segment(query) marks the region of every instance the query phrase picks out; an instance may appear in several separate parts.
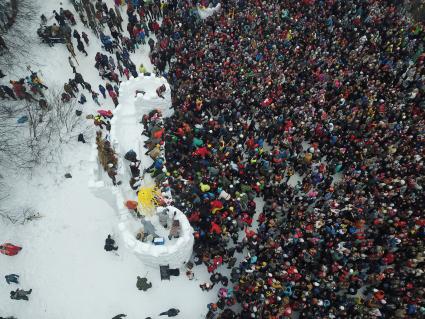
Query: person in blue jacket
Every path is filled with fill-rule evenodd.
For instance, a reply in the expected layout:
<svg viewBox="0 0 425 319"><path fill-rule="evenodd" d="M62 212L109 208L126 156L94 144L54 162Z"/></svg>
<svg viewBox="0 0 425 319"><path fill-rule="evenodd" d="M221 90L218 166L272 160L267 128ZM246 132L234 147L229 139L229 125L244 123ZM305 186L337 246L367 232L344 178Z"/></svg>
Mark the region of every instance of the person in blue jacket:
<svg viewBox="0 0 425 319"><path fill-rule="evenodd" d="M103 97L104 98L106 99L106 90L104 86L100 84L99 85L99 90Z"/></svg>

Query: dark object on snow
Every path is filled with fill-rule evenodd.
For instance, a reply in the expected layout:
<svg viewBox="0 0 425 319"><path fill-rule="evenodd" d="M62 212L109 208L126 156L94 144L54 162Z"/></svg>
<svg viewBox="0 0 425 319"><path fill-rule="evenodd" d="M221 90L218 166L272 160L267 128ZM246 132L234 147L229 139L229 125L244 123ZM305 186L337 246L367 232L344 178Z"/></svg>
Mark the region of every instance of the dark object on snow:
<svg viewBox="0 0 425 319"><path fill-rule="evenodd" d="M69 173L67 173L63 176L65 176L65 178L72 178L72 175Z"/></svg>
<svg viewBox="0 0 425 319"><path fill-rule="evenodd" d="M0 78L2 78L6 76L2 71L1 69L0 71Z"/></svg>
<svg viewBox="0 0 425 319"><path fill-rule="evenodd" d="M170 276L169 267L168 265L164 266L160 266L160 270L161 280L170 280Z"/></svg>
<svg viewBox="0 0 425 319"><path fill-rule="evenodd" d="M122 314L120 314L115 316L111 319L121 319L127 316L128 315Z"/></svg>
<svg viewBox="0 0 425 319"><path fill-rule="evenodd" d="M160 266L160 270L161 280L170 280L170 277L173 276L178 276L180 275L180 271L178 268L172 269L170 269L169 265L163 265L165 266Z"/></svg>
<svg viewBox="0 0 425 319"><path fill-rule="evenodd" d="M76 110L76 114L77 116L81 116L82 115L82 111L80 110Z"/></svg>
<svg viewBox="0 0 425 319"><path fill-rule="evenodd" d="M40 27L37 31L37 33L40 38L42 38L42 42L47 43L51 46L55 43L66 43L66 39L70 39L71 37L71 30L68 26L64 26L58 27L60 26L52 25L54 26Z"/></svg>
<svg viewBox="0 0 425 319"><path fill-rule="evenodd" d="M31 289L27 291L20 289L15 290L17 291L11 291L10 294L10 298L16 300L24 300L28 301L29 300L28 295L31 294L32 290L33 289Z"/></svg>
<svg viewBox="0 0 425 319"><path fill-rule="evenodd" d="M180 274L180 270L177 268L173 269L169 269L170 276L179 276Z"/></svg>
<svg viewBox="0 0 425 319"><path fill-rule="evenodd" d="M202 264L202 259L197 256L195 256L194 259L195 266L196 265L198 266Z"/></svg>
<svg viewBox="0 0 425 319"><path fill-rule="evenodd" d="M28 121L28 116L21 116L17 121L17 123L22 124Z"/></svg>
<svg viewBox="0 0 425 319"><path fill-rule="evenodd" d="M119 249L117 248L119 247L115 246L115 241L112 239L110 233L105 241L105 245L104 247L105 251L115 251Z"/></svg>
<svg viewBox="0 0 425 319"><path fill-rule="evenodd" d="M19 275L13 274L8 274L10 275L6 275L5 277L7 284L14 283L19 284Z"/></svg>
<svg viewBox="0 0 425 319"><path fill-rule="evenodd" d="M129 161L134 162L138 161L137 160L137 155L135 151L134 150L130 150L125 154L124 158Z"/></svg>
<svg viewBox="0 0 425 319"><path fill-rule="evenodd" d="M86 143L86 142L82 133L81 132L78 136L78 142Z"/></svg>
<svg viewBox="0 0 425 319"><path fill-rule="evenodd" d="M48 110L48 105L46 100L41 98L38 102L39 102L39 107L43 110Z"/></svg>
<svg viewBox="0 0 425 319"><path fill-rule="evenodd" d="M17 318L13 316L10 316L6 317L0 317L0 319L17 319Z"/></svg>
<svg viewBox="0 0 425 319"><path fill-rule="evenodd" d="M137 279L136 287L140 290L146 291L152 287L152 283L150 282L148 282L147 278L138 276Z"/></svg>
<svg viewBox="0 0 425 319"><path fill-rule="evenodd" d="M179 310L175 308L170 308L168 311L160 313L159 315L161 316L163 315L167 315L169 317L174 317L178 315L180 311L181 310Z"/></svg>

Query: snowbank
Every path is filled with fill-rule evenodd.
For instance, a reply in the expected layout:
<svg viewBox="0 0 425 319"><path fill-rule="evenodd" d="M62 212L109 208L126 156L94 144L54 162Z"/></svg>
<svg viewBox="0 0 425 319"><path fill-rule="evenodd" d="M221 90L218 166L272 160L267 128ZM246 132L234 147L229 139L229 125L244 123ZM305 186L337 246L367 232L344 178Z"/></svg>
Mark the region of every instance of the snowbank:
<svg viewBox="0 0 425 319"><path fill-rule="evenodd" d="M211 16L215 13L219 11L221 8L221 4L219 3L214 7L203 7L199 6L198 8L198 12L201 18L201 19L205 19Z"/></svg>
<svg viewBox="0 0 425 319"><path fill-rule="evenodd" d="M141 171L152 163L152 159L145 154L144 141L146 137L141 135L144 126L140 122L143 116L154 109L160 109L164 117L173 114L170 109L171 101L170 87L165 79L161 77L141 75L137 78L133 78L121 84L119 97L120 103L114 111L114 116L111 121L112 126L109 137L112 145L118 156L119 162L117 180L123 181L120 186L114 187L98 161L96 144L93 148L93 154L91 160L95 165L92 174L93 179L89 183L89 187L96 196L103 199L111 205L120 217L119 229L125 245L135 253L145 265L155 267L162 265L170 265L170 267L179 267L191 257L194 242L193 230L185 215L175 207L168 206L170 220L176 212L175 218L180 221L181 229L180 238L168 240L168 230L163 228L159 223L157 214L147 219L155 226L157 234L165 239L165 244L156 246L151 243L140 242L136 239L136 235L142 226L141 221L130 212L124 204L128 200L137 200L136 192L129 187L130 173L128 162L124 159L125 153L131 149L135 150L141 162ZM156 89L162 85L166 85L166 91L163 99L157 95ZM150 185L154 182L147 173L143 182L145 186ZM146 93L135 93L140 90ZM164 209L158 206L157 210Z"/></svg>

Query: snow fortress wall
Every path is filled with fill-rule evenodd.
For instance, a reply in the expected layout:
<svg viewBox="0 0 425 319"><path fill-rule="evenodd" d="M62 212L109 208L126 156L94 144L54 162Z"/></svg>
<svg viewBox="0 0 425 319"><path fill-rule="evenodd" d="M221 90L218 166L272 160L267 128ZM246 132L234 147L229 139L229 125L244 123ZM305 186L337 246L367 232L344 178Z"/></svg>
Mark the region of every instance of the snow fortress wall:
<svg viewBox="0 0 425 319"><path fill-rule="evenodd" d="M144 127L139 123L144 115L155 109L160 109L164 117L172 115L170 87L165 79L161 77L141 75L137 78L132 78L128 81L121 83L119 98L120 103L114 111L114 116L111 122L110 140L119 159L118 176L117 180L123 181L120 186L114 187L97 159L97 149L95 144L93 150L92 163L94 161L93 178L89 185L94 194L108 202L118 213L120 220L118 227L125 245L135 253L145 265L155 267L162 265L170 265L170 267L180 267L191 258L194 241L192 227L184 214L175 207L168 206L170 219L176 212L175 219L179 220L181 227L180 238L168 240L164 231L159 231L158 235L165 237L166 244L157 246L150 243L138 241L135 236L141 227L140 220L134 217L124 204L126 200L137 200L136 192L128 186L131 175L128 163L124 158L125 153L132 148L136 152L141 162L141 171L152 164L152 159L145 154L144 141L147 137L140 135ZM163 84L167 87L163 99L157 95L156 89ZM157 215L147 218L157 229L161 229ZM147 173L145 177L146 184L153 183L150 177ZM135 93L140 90L146 93Z"/></svg>

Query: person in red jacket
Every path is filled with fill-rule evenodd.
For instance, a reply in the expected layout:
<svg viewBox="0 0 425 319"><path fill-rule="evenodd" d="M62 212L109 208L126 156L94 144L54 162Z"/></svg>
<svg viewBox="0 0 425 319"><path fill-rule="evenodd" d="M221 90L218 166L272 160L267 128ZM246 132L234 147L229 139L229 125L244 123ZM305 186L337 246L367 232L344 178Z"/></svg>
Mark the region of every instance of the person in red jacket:
<svg viewBox="0 0 425 319"><path fill-rule="evenodd" d="M200 147L202 148L199 148L191 154L194 156L199 156L203 158L207 157L205 156L210 156L211 154L209 150L205 147Z"/></svg>
<svg viewBox="0 0 425 319"><path fill-rule="evenodd" d="M112 99L115 106L116 107L117 107L119 103L117 95L114 91L109 91L109 94Z"/></svg>
<svg viewBox="0 0 425 319"><path fill-rule="evenodd" d="M220 235L222 230L221 231L221 227L217 224L218 223L212 222L211 223L210 233L217 233L215 234Z"/></svg>
<svg viewBox="0 0 425 319"><path fill-rule="evenodd" d="M10 256L14 256L18 254L21 249L22 251L22 247L16 246L12 244L8 243L4 243L6 244L0 245L0 253Z"/></svg>
<svg viewBox="0 0 425 319"><path fill-rule="evenodd" d="M189 220L192 223L198 223L200 220L200 212L196 211L195 211L190 215Z"/></svg>
<svg viewBox="0 0 425 319"><path fill-rule="evenodd" d="M222 202L218 200L212 200L210 204L212 213L214 214L218 211L223 209L223 207L224 207Z"/></svg>

